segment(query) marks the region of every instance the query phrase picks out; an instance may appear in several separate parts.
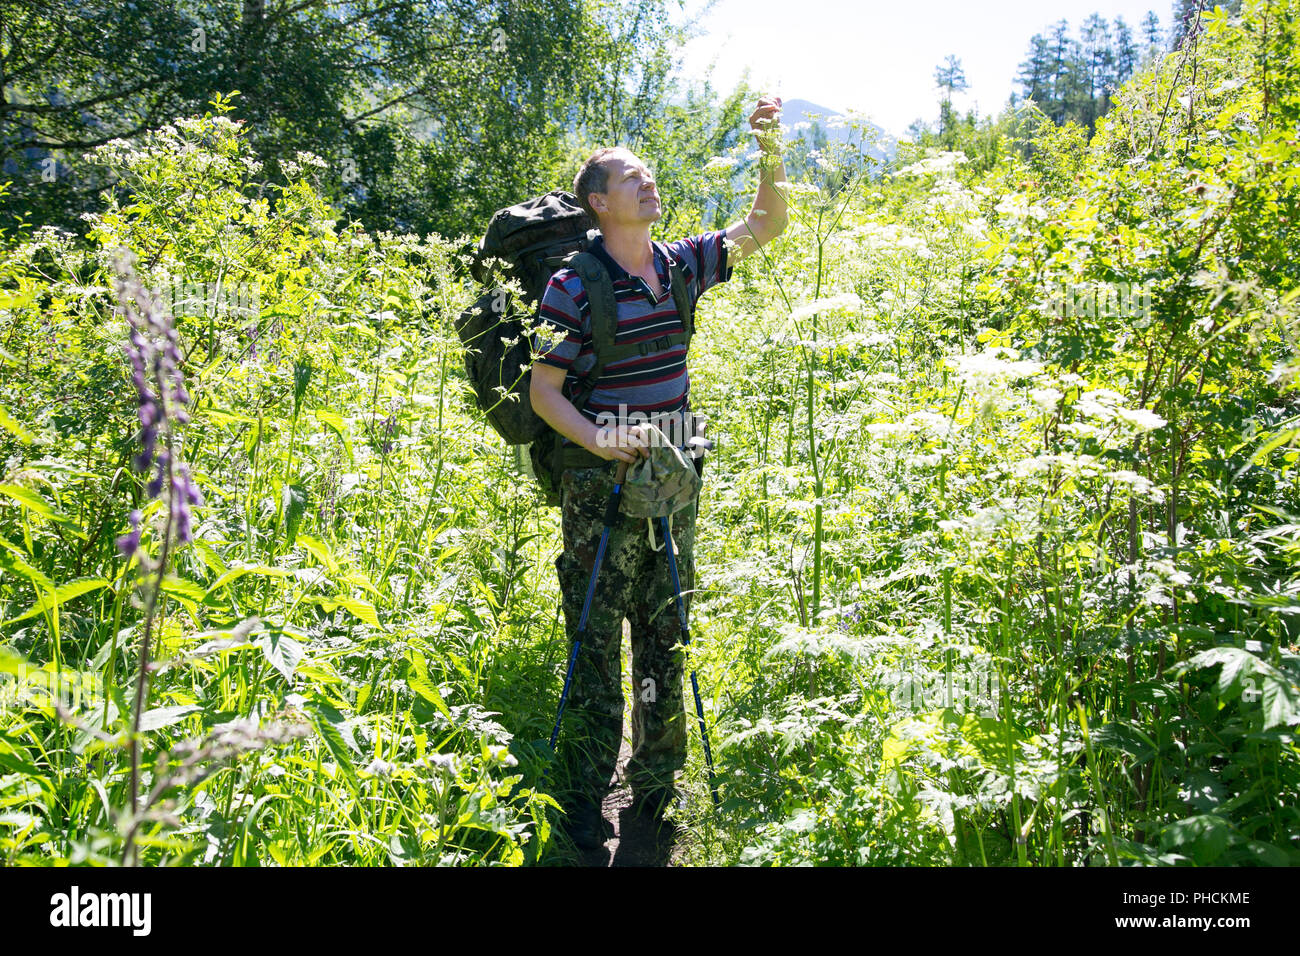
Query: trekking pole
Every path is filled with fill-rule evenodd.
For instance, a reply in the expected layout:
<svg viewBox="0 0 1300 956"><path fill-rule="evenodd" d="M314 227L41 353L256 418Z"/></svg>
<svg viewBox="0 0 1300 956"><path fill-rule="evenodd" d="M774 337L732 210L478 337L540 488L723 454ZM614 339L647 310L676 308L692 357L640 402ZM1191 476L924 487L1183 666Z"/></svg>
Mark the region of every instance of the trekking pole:
<svg viewBox="0 0 1300 956"><path fill-rule="evenodd" d="M567 666L566 674L555 723L550 739L550 748L554 751L581 644L586 633L587 623L597 579L612 528L618 524L621 493L629 463L621 460L617 468L614 487L607 505L602 533L598 546L578 625Z"/></svg>
<svg viewBox="0 0 1300 956"><path fill-rule="evenodd" d="M682 595L674 547L671 535L671 527L667 516L659 519L668 557L678 616L681 628L683 646L690 647L690 635L686 611ZM720 806L711 751L706 726L702 702L695 670L691 669L690 677L708 772L710 790L715 808Z"/></svg>

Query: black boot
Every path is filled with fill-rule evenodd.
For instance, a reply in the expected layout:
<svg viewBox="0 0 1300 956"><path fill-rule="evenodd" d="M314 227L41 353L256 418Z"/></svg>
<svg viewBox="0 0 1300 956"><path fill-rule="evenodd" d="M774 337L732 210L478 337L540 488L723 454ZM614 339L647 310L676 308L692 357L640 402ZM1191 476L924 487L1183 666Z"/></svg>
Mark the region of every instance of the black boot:
<svg viewBox="0 0 1300 956"><path fill-rule="evenodd" d="M580 800L574 802L567 810L564 830L575 845L584 850L593 850L602 846L605 840L603 815L599 804L589 800Z"/></svg>

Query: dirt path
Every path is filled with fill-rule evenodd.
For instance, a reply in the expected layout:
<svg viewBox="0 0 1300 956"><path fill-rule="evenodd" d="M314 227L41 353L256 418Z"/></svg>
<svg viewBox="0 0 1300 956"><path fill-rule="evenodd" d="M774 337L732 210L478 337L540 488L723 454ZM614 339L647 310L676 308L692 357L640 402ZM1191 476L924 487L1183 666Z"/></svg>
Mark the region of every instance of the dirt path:
<svg viewBox="0 0 1300 956"><path fill-rule="evenodd" d="M581 861L584 866L629 867L652 867L678 865L684 848L671 824L657 824L648 817L634 814L631 809L632 793L625 777L625 767L631 756L631 748L625 736L621 744L616 773L617 783L602 802L607 838L604 846L584 853ZM624 626L624 673L630 673L628 654L629 633L626 620ZM624 714L624 727L630 727L630 712Z"/></svg>
<svg viewBox="0 0 1300 956"><path fill-rule="evenodd" d="M634 814L631 809L632 795L623 774L624 768L631 755L629 744L624 740L621 747L618 766L618 783L601 804L608 838L603 847L584 852L581 865L599 867L654 867L678 865L683 850L672 826L667 824L657 825L647 817Z"/></svg>

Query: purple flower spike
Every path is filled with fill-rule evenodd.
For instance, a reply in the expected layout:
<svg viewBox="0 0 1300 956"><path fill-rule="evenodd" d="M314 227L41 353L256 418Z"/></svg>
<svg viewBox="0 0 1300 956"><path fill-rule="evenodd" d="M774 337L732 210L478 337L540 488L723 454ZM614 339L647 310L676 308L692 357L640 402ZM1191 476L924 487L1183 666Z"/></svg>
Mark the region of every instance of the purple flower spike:
<svg viewBox="0 0 1300 956"><path fill-rule="evenodd" d="M125 252L115 264L120 277L115 283L120 312L131 326L124 349L137 395L140 449L133 462L142 475L154 471L144 490L150 499L165 495L172 527L179 541L192 542L192 507L204 504L202 496L190 477L187 465L176 455L178 427L189 423L188 405L191 399L181 371L184 359L174 320L158 298L144 288L134 270L134 256ZM138 551L140 542L139 510L132 513L132 531L117 540L118 548L129 557Z"/></svg>
<svg viewBox="0 0 1300 956"><path fill-rule="evenodd" d="M125 559L129 561L135 554L140 547L142 514L138 508L130 513L128 519L131 529L128 533L117 538L116 543L118 549Z"/></svg>

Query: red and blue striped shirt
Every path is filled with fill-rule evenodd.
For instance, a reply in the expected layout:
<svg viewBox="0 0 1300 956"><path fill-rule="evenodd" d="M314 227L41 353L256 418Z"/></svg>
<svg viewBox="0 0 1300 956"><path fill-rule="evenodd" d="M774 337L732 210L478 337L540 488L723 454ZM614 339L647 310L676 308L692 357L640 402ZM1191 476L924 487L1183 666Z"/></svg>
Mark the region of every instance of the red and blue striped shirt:
<svg viewBox="0 0 1300 956"><path fill-rule="evenodd" d="M604 264L612 280L617 308L616 344L637 343L684 331L671 291L666 255L676 258L693 305L706 290L730 277L723 231L719 230L665 244L653 243L655 266L663 293L657 299L641 277L629 275L608 253L600 236L588 250ZM608 364L582 414L594 423L608 423L612 417L638 412L650 417L688 411L689 379L686 363L687 348L680 346ZM594 367L595 357L591 333L591 315L586 293L578 273L566 268L553 274L540 305L540 320L552 325L564 337L537 361L567 371L563 392L571 400L581 391L580 378Z"/></svg>

